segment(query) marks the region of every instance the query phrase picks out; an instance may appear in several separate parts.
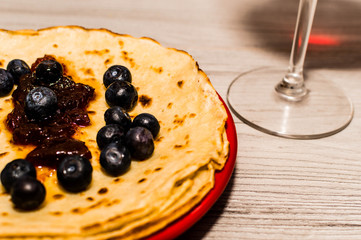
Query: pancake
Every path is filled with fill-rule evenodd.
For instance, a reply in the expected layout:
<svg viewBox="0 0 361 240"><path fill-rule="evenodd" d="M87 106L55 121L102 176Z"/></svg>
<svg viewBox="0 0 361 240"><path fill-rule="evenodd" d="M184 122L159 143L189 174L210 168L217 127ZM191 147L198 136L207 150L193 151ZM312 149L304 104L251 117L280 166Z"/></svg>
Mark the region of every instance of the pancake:
<svg viewBox="0 0 361 240"><path fill-rule="evenodd" d="M225 131L227 116L225 109L210 81L192 57L184 51L164 47L151 38L137 38L127 35L117 34L104 29L86 29L74 26L68 26L37 30L26 30L14 31L0 30L0 67L5 68L11 59L22 59L30 65L45 55L50 55L65 66L68 74L75 82L89 85L95 89L95 99L89 103L88 109L91 125L77 129L74 138L84 142L92 154L93 178L91 185L86 191L79 193L68 193L58 186L55 170L37 167L38 177L44 184L47 191L46 199L39 209L31 211L20 211L14 208L7 193L3 188L0 197L0 238L47 239L136 239L143 238L161 229L193 208L214 187L214 172L222 169L228 157L229 145ZM132 161L129 171L118 177L112 177L104 173L99 164L100 151L95 141L98 130L105 125L103 114L108 107L104 95L106 89L102 82L104 72L114 64L126 66L132 74L132 83L138 91L139 100L135 108L129 114L133 117L145 112L153 114L160 121L160 131L155 141L155 151L149 159L142 161ZM13 159L24 158L35 147L30 145L17 145L12 143L12 134L5 125L6 116L14 109L10 95L0 99L0 170Z"/></svg>

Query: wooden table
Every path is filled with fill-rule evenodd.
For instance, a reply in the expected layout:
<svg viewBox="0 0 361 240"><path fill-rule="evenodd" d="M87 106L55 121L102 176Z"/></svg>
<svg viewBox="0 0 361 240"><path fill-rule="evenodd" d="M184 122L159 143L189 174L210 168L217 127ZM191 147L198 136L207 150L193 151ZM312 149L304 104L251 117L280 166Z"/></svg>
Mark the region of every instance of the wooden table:
<svg viewBox="0 0 361 240"><path fill-rule="evenodd" d="M316 140L291 140L267 135L251 128L235 118L238 137L238 153L236 167L233 175L224 193L211 210L194 226L178 239L361 239L361 117L358 112L361 107L361 2L357 0L329 0L319 2L314 23L313 34L330 40L331 44L319 45L321 41L315 41L309 48L306 67L310 71L319 71L340 85L352 100L355 108L355 116L350 125L343 131L330 137ZM101 0L68 0L50 1L2 0L0 4L0 28L6 29L43 28L56 25L79 25L91 28L107 28L113 31L138 36L147 36L155 39L165 46L186 50L197 60L200 66L208 75L219 94L225 99L228 86L239 73L262 66L273 65L287 67L298 4L298 0L181 0L143 0L131 1ZM336 38L338 45L332 44Z"/></svg>

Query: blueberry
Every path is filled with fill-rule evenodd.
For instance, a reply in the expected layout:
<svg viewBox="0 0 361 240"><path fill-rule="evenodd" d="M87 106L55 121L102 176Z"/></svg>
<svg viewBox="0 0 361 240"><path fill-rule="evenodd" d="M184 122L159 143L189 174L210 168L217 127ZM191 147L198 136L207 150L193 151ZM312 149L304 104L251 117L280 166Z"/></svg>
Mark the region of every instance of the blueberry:
<svg viewBox="0 0 361 240"><path fill-rule="evenodd" d="M11 188L15 181L24 176L30 176L36 178L36 170L34 166L29 162L23 159L17 159L8 163L4 168L1 173L1 182L7 192L10 192Z"/></svg>
<svg viewBox="0 0 361 240"><path fill-rule="evenodd" d="M84 191L88 187L91 182L92 178L92 173L93 169L91 164L89 160L85 158L78 155L69 155L62 160L57 169L57 176L59 184L66 190L70 192L75 192L73 193Z"/></svg>
<svg viewBox="0 0 361 240"><path fill-rule="evenodd" d="M2 97L7 95L10 93L14 86L14 82L13 77L9 72L4 69L0 69L0 97Z"/></svg>
<svg viewBox="0 0 361 240"><path fill-rule="evenodd" d="M126 137L126 144L130 152L132 157L138 160L144 160L148 158L153 154L154 148L154 142L152 134L149 130L143 127L134 127L136 128L132 128L127 132Z"/></svg>
<svg viewBox="0 0 361 240"><path fill-rule="evenodd" d="M138 126L147 128L152 134L154 139L157 136L160 130L160 126L158 121L152 114L146 113L141 113L134 118L132 125L134 127Z"/></svg>
<svg viewBox="0 0 361 240"><path fill-rule="evenodd" d="M136 104L138 99L138 95L137 91L133 85L125 81L115 81L108 87L105 93L105 97L106 101L110 107L114 106L118 106L122 107L125 111L129 111L133 109Z"/></svg>
<svg viewBox="0 0 361 240"><path fill-rule="evenodd" d="M34 177L27 176L23 176L23 177L17 180L13 185L11 192L11 200L14 204L16 208L23 210L33 210L39 207L43 202L45 198L46 192L44 185Z"/></svg>
<svg viewBox="0 0 361 240"><path fill-rule="evenodd" d="M20 78L26 74L30 74L32 72L27 64L27 63L20 59L14 59L9 62L7 66L7 71L13 76L14 82L15 84L19 84L19 82Z"/></svg>
<svg viewBox="0 0 361 240"><path fill-rule="evenodd" d="M36 78L39 83L43 83L48 84L54 83L60 79L62 77L63 73L63 69L62 65L58 62L54 60L45 60L41 62L40 62L36 68L35 72Z"/></svg>
<svg viewBox="0 0 361 240"><path fill-rule="evenodd" d="M58 107L56 94L49 88L45 87L39 87L32 89L27 95L25 101L25 107L24 109L27 116L31 119L40 120L47 119L54 114Z"/></svg>
<svg viewBox="0 0 361 240"><path fill-rule="evenodd" d="M105 172L113 176L118 176L124 173L129 169L131 162L131 157L130 153L127 148L123 145L116 143L110 143L101 151L100 158L100 165L104 168Z"/></svg>
<svg viewBox="0 0 361 240"><path fill-rule="evenodd" d="M115 81L126 81L130 83L132 82L132 77L130 71L125 66L119 65L113 65L115 66L112 66L104 73L103 78L103 82L105 86L106 87L107 87L112 83Z"/></svg>
<svg viewBox="0 0 361 240"><path fill-rule="evenodd" d="M128 131L131 126L132 121L130 116L129 115L125 110L118 106L114 106L106 110L104 114L104 119L107 125L110 124L117 124L121 126L126 131Z"/></svg>
<svg viewBox="0 0 361 240"><path fill-rule="evenodd" d="M107 145L110 143L114 142L118 142L122 143L125 135L125 131L124 130L120 125L116 124L110 124L101 128L98 132L96 138L97 143L99 148L102 149Z"/></svg>

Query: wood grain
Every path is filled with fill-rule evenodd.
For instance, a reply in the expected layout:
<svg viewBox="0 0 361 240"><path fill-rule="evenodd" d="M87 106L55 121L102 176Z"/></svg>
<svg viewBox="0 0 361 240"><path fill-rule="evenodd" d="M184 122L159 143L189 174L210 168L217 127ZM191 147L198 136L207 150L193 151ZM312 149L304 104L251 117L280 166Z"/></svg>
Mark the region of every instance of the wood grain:
<svg viewBox="0 0 361 240"><path fill-rule="evenodd" d="M320 72L340 85L352 100L355 108L355 116L350 125L343 131L333 136L316 140L290 140L267 135L251 128L235 118L239 144L236 167L231 180L224 193L211 210L196 224L178 239L361 239L361 120L359 112L361 108L361 17L361 2L357 0L330 0L319 1L312 33L338 39L338 44L332 46L315 44L310 46L306 61L307 70ZM122 1L110 0L48 1L2 0L0 8L0 28L8 29L41 28L57 25L79 25L91 28L104 27L116 32L139 36L147 36L155 39L165 46L186 50L197 60L200 66L208 75L219 94L225 99L228 85L239 73L262 66L274 65L287 67L288 59L296 16L298 1L268 0L216 0L178 1L154 0Z"/></svg>

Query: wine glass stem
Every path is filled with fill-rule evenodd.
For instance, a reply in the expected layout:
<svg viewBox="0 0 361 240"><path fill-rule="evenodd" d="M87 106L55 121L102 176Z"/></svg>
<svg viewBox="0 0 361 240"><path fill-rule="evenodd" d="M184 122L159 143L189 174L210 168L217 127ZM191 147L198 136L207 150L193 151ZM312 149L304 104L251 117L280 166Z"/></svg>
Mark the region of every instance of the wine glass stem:
<svg viewBox="0 0 361 240"><path fill-rule="evenodd" d="M278 95L289 100L294 101L298 101L303 99L307 95L308 91L305 86L304 82L303 71L303 67L305 59L308 42L311 30L316 7L317 3L317 0L300 0L297 19L293 42L288 71L284 77L281 82L276 85L275 89Z"/></svg>

